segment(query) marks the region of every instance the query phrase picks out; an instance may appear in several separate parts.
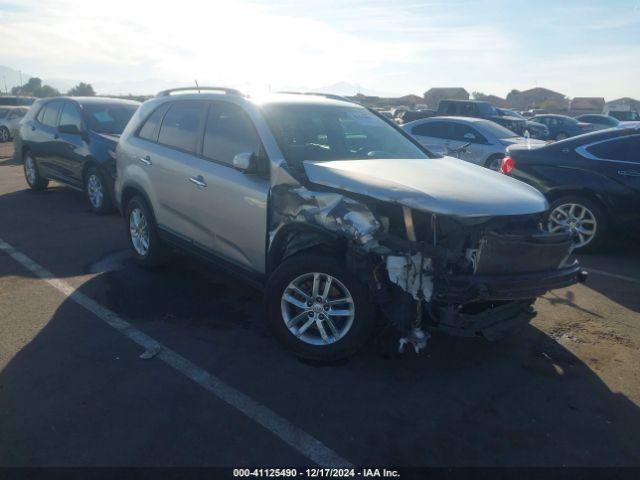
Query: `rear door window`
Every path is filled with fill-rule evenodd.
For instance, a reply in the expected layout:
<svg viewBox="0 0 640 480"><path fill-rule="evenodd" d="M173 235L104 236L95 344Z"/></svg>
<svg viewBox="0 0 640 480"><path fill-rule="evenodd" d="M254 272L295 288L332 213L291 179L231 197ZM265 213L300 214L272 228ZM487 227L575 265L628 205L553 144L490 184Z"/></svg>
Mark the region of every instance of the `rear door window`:
<svg viewBox="0 0 640 480"><path fill-rule="evenodd" d="M231 103L223 102L213 102L208 112L203 145L203 156L215 161L226 164L232 164L234 156L240 153L249 153L259 154L260 144L258 136L251 120L241 107ZM315 130L317 142L323 142L320 134ZM317 127L311 124L311 128Z"/></svg>
<svg viewBox="0 0 640 480"><path fill-rule="evenodd" d="M53 127L57 126L58 116L63 105L63 101L54 101L48 103L46 107L43 118L42 123L48 126Z"/></svg>
<svg viewBox="0 0 640 480"><path fill-rule="evenodd" d="M191 153L197 153L198 142L202 124L202 118L206 104L199 101L194 101L190 102L177 102L172 104L163 119L158 138L158 142L164 145Z"/></svg>

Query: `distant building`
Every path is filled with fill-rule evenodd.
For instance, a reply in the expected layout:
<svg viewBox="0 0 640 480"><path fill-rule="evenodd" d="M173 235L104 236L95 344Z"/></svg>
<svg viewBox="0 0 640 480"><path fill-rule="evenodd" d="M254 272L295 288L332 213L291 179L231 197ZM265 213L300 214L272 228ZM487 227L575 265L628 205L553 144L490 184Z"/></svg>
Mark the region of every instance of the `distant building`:
<svg viewBox="0 0 640 480"><path fill-rule="evenodd" d="M613 110L618 110L625 111L632 110L640 112L640 101L629 97L624 97L617 99L613 100L606 103L604 110L608 112L608 111Z"/></svg>
<svg viewBox="0 0 640 480"><path fill-rule="evenodd" d="M447 100L451 99L458 100L469 100L470 96L466 89L460 87L444 88L435 87L430 89L424 93L424 101L431 109L437 109L441 100Z"/></svg>
<svg viewBox="0 0 640 480"><path fill-rule="evenodd" d="M494 106L500 108L506 107L507 105L506 99L493 95L487 95L480 98L477 100L485 101L490 103Z"/></svg>
<svg viewBox="0 0 640 480"><path fill-rule="evenodd" d="M522 110L526 110L534 108L542 108L548 110L565 110L568 106L567 98L563 94L541 87L538 87L523 91L513 90L508 94L506 99L509 106L515 109Z"/></svg>
<svg viewBox="0 0 640 480"><path fill-rule="evenodd" d="M391 107L404 106L412 108L417 104L423 103L423 98L417 95L410 94L400 97L386 97L370 96L359 94L347 98L360 104L373 108L386 108Z"/></svg>
<svg viewBox="0 0 640 480"><path fill-rule="evenodd" d="M571 101L569 109L571 114L577 115L590 113L591 114L599 114L603 112L605 105L605 99L601 97L574 97Z"/></svg>

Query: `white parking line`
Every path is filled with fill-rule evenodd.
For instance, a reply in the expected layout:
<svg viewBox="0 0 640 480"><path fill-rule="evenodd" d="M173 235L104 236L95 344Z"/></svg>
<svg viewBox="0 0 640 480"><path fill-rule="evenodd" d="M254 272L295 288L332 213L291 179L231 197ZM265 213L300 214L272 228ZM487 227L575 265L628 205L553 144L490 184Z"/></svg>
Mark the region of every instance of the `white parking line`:
<svg viewBox="0 0 640 480"><path fill-rule="evenodd" d="M586 267L586 269L589 273L593 273L599 275L607 276L618 279L634 283L640 284L640 279L635 278L627 276L616 274L600 270Z"/></svg>
<svg viewBox="0 0 640 480"><path fill-rule="evenodd" d="M353 465L318 440L274 412L221 380L160 343L108 309L102 306L67 283L57 278L53 274L0 238L0 249L40 278L69 298L89 311L122 334L147 350L160 351L156 357L174 369L198 384L214 395L273 433L290 446L315 463L323 467L341 466L348 467Z"/></svg>

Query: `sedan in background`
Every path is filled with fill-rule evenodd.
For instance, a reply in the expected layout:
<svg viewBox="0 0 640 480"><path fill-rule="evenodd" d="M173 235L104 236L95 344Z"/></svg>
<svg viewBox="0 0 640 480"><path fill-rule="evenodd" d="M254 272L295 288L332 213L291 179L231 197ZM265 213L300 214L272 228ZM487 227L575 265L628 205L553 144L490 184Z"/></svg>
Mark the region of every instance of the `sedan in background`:
<svg viewBox="0 0 640 480"><path fill-rule="evenodd" d="M515 132L517 133L521 133L524 135L525 131L528 131L531 137L537 139L545 140L549 138L549 130L544 124L532 121L528 119L519 113L509 109L497 108L497 110L502 116L518 118L525 121L524 128L523 132Z"/></svg>
<svg viewBox="0 0 640 480"><path fill-rule="evenodd" d="M12 139L20 121L24 117L28 110L28 107L13 107L0 107L0 142L6 142Z"/></svg>
<svg viewBox="0 0 640 480"><path fill-rule="evenodd" d="M501 161L505 154L506 147L520 143L532 145L543 145L547 142L523 138L510 130L489 120L465 117L434 117L407 123L401 127L429 150L442 155L451 155L453 151L460 151L458 158L495 170L499 170Z"/></svg>
<svg viewBox="0 0 640 480"><path fill-rule="evenodd" d="M551 206L545 220L548 231L569 231L574 233L575 248L581 252L594 251L604 243L610 230L620 231L625 236L640 229L640 128L619 128L599 131L532 149L516 146L508 147L507 156L502 162L502 172L532 185L545 195Z"/></svg>
<svg viewBox="0 0 640 480"><path fill-rule="evenodd" d="M594 126L588 123L579 122L579 121L569 116L553 114L546 114L532 117L530 120L531 121L543 124L549 129L549 139L561 140L578 135L591 132L595 130Z"/></svg>
<svg viewBox="0 0 640 480"><path fill-rule="evenodd" d="M592 124L595 130L599 130L609 128L614 128L618 126L621 122L617 119L608 115L596 114L586 114L578 116L574 118L580 122Z"/></svg>
<svg viewBox="0 0 640 480"><path fill-rule="evenodd" d="M113 189L116 171L115 166L115 152L119 136L138 107L140 102L110 98L84 97L55 97L36 101L21 122L14 139L14 157L23 163L26 181L31 190L44 190L52 179L85 192L90 208L96 213L105 213L112 210Z"/></svg>

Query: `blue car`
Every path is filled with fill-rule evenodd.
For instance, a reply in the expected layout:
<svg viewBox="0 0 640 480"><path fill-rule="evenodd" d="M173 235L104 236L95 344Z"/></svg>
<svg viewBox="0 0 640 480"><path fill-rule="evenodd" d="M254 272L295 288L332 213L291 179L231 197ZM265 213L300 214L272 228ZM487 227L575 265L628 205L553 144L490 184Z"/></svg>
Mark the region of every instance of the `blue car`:
<svg viewBox="0 0 640 480"><path fill-rule="evenodd" d="M23 163L26 181L31 190L44 190L52 179L85 192L91 210L100 214L113 210L113 188L115 177L115 150L120 135L140 104L134 101L108 98L84 97L58 97L35 101L14 135L14 157Z"/></svg>
<svg viewBox="0 0 640 480"><path fill-rule="evenodd" d="M580 122L573 118L565 115L549 114L545 114L543 115L537 115L529 119L530 121L539 123L545 125L549 131L549 139L560 140L596 130L592 124Z"/></svg>

